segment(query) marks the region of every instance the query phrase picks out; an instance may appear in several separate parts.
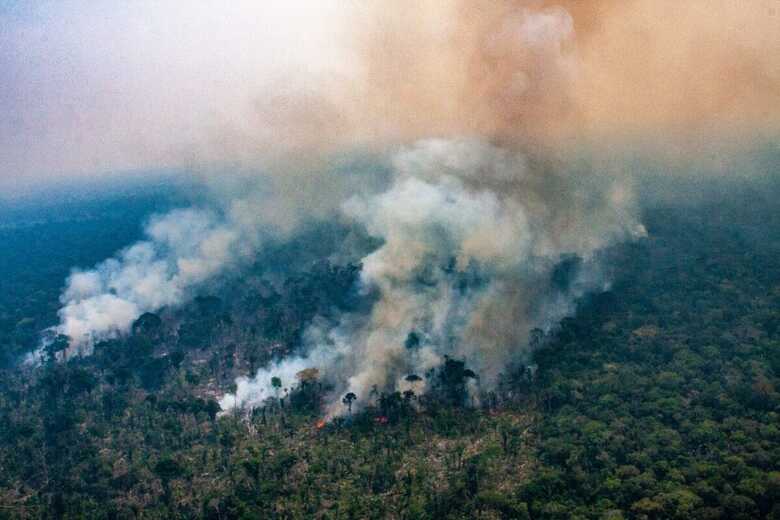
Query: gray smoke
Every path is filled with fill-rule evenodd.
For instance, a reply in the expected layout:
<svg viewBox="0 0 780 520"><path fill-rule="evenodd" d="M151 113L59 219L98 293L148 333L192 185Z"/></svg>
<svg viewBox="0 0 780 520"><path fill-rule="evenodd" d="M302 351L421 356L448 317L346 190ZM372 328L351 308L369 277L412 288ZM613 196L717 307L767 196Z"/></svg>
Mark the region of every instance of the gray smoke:
<svg viewBox="0 0 780 520"><path fill-rule="evenodd" d="M529 334L533 328L549 329L572 312L575 299L587 291L603 289L607 283L594 256L611 243L643 235L629 187L612 176L555 169L521 154L475 139L422 141L399 151L393 158L394 178L388 189L368 195L351 197L340 206L343 214L382 241L382 246L363 258L362 287L380 294L367 320L345 318L340 325L328 331L314 326L309 334L310 355L282 361L251 378L239 378L236 395L225 395L222 407L259 406L271 393L270 378L277 373L288 377L305 367L316 367L335 388L328 415L340 413L339 397L349 390L364 398L374 385L387 390L406 390L408 374L422 374L442 363L445 355L465 360L479 374L484 384L489 386L509 361L527 354ZM581 259L580 269L566 286L555 287L552 273L561 262L571 258Z"/></svg>
<svg viewBox="0 0 780 520"><path fill-rule="evenodd" d="M222 398L223 409L260 405L274 392L269 380L276 374L289 386L300 369L314 367L335 388L327 415L338 414L341 395L349 390L364 398L372 386L404 390L408 373L424 373L448 356L464 359L488 386L509 361L527 354L529 333L535 328L549 329L572 311L577 296L605 287L597 256L605 246L643 234L626 176L575 168L563 152L553 153L573 129L579 128L577 85L582 72L575 43L575 21L566 9L538 9L499 0L489 9L458 0L430 0L417 5L374 3L356 12L367 22L354 24L369 32L346 54L362 56L346 75L315 75L293 86L315 85L300 96L292 86L282 84L276 96L261 96L254 106L260 129L219 133L221 138L193 155L193 162L212 165L234 162L250 170L246 187L229 176L208 176L216 191L214 208L182 210L152 220L144 240L89 271L77 271L69 278L56 331L71 337L71 350L88 353L95 341L123 335L141 313L183 304L205 283L253 258L268 234L284 238L306 220L340 218L363 228L382 245L363 258L361 288L378 296L368 315L343 315L337 325L312 324L302 353L237 380L237 391ZM371 152L380 166L388 156L393 167L389 182L375 182L377 171L359 175L332 167L332 159L356 146ZM567 261L577 265L565 283L555 283L556 269Z"/></svg>
<svg viewBox="0 0 780 520"><path fill-rule="evenodd" d="M375 189L382 169L367 174L356 162L333 160L329 167L317 170L300 165L295 168L288 165L283 174L271 169L234 172L230 175L212 172L200 174L208 202L202 207L179 209L151 218L145 228L145 239L121 251L115 256L88 270L75 270L68 278L61 298L60 323L44 337L44 344L51 339L51 333L65 335L71 340L67 354L90 354L95 342L121 337L129 332L134 321L144 312L154 312L164 307L177 307L190 301L202 287L227 272L239 270L254 259L267 238L281 240L292 235L306 222L330 219L341 201L352 194Z"/></svg>

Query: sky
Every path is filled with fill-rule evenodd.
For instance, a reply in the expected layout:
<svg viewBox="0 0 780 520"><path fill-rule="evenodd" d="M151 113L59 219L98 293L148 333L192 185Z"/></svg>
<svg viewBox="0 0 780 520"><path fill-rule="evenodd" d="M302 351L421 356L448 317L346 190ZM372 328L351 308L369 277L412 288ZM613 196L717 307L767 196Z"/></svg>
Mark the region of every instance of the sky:
<svg viewBox="0 0 780 520"><path fill-rule="evenodd" d="M0 182L23 182L27 179L177 165L210 134L218 133L221 125L243 125L242 116L266 83L283 81L285 77L311 75L317 68L334 66L333 50L340 31L333 15L337 1L306 2L281 0L214 2L182 2L75 0L17 2L1 0L0 11Z"/></svg>
<svg viewBox="0 0 780 520"><path fill-rule="evenodd" d="M780 0L628 0L624 2L561 0L400 0L390 3L373 0L252 0L217 1L0 0L0 188L80 175L246 161L281 148L288 153L323 145L343 146L370 139L411 140L429 136L489 133L500 138L521 126L523 136L565 132L595 137L640 136L667 140L674 154L685 156L716 133L743 137L755 131L774 138L780 113ZM521 44L536 50L530 53L516 50L515 21L530 9L547 14ZM559 88L562 96L548 95Z"/></svg>

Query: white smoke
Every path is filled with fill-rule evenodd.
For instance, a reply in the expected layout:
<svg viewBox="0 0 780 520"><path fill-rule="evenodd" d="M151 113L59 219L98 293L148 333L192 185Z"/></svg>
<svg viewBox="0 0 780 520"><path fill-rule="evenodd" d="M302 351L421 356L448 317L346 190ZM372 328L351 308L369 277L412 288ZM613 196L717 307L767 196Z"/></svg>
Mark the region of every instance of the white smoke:
<svg viewBox="0 0 780 520"><path fill-rule="evenodd" d="M532 328L548 329L573 310L576 298L607 283L599 268L598 252L613 243L641 234L630 189L617 177L590 171L580 172L542 150L545 134L556 134L556 123L573 118L571 92L577 73L573 19L564 9L530 10L501 9L470 19L459 19L466 2L426 2L428 17L407 31L407 18L418 11L403 9L367 38L365 53L370 59L357 82L339 82L334 95L331 82L315 83L325 96L295 96L292 86L256 104L264 138L226 136L214 162L235 156L237 163L252 168L256 159L269 150L267 137L285 151L266 164L312 165L361 143L374 152L396 147L398 141L415 143L392 154L392 182L380 186L342 174L316 175L283 167L270 175L275 195L248 193L227 186L219 210L181 210L151 221L146 239L87 272L76 272L69 278L56 331L71 337L71 349L86 353L96 341L125 334L141 313L186 302L202 284L252 258L266 232L290 232L305 218L331 218L333 209L380 241L382 246L363 258L362 287L379 295L368 316L347 315L335 326L312 325L302 354L261 369L253 378L238 378L236 391L221 400L224 409L262 405L274 392L270 377L280 376L288 386L301 369L313 367L335 388L327 414L339 413L340 395L351 390L362 400L374 384L385 390L406 389L408 374L423 374L450 356L465 360L488 386L511 359L525 355ZM579 262L569 281L557 285L552 281L558 265L573 258ZM447 139L416 139L441 134Z"/></svg>
<svg viewBox="0 0 780 520"><path fill-rule="evenodd" d="M252 171L211 178L220 211L180 210L154 220L147 229L148 238L89 271L72 273L61 298L63 306L56 332L70 337L72 350L88 353L94 342L126 333L139 315L165 306L183 304L199 286L256 252L258 234L268 228L290 231L305 217L327 214L360 189L348 175L321 175L326 168L283 167L278 172L268 165L247 167L263 171L275 193L270 197L261 182L251 181ZM525 227L548 222L525 222L527 209L513 206L537 204L534 200L504 199L495 195L525 175L524 158L511 152L477 145L451 147L447 141L428 141L423 148L402 153L395 159L399 179L394 189L375 198L355 197L345 204L343 214L387 241L386 247L366 261L366 277L381 286L384 279L395 275L389 270L419 267L424 255L458 246L461 257L488 260L497 268L515 255L528 256L527 247L545 247L531 242ZM572 71L572 55L563 48L573 37L573 22L566 11L560 10L523 11L507 16L484 45L490 55L512 67L536 93L489 91L500 99L488 99L486 108L544 105L545 97L565 98ZM271 106L259 108L264 128L274 135L280 149L305 149L301 155L323 155L321 141L331 133L340 134L338 110L329 109L320 101L297 95L295 84L283 87L284 99L269 98ZM243 147L269 149L257 142L231 136L225 141L243 144L232 152L240 165L246 157ZM485 164L492 170L491 186L478 190L480 170ZM436 18L450 9L443 5L435 7ZM491 237L479 231L493 225ZM388 267L387 257L392 257L398 265ZM377 214L370 210L375 204L382 206ZM560 231L548 228L550 237ZM351 131L343 136L351 143ZM207 163L210 154L201 151Z"/></svg>
<svg viewBox="0 0 780 520"><path fill-rule="evenodd" d="M256 407L265 404L270 397L280 397L278 390L272 386L272 378L278 377L285 391L291 389L298 383L298 375L301 371L311 368L316 368L320 376L329 379L333 379L339 376L338 361L344 359L349 353L351 346L338 329L326 330L316 323L308 329L306 342L317 345L305 356L296 356L283 359L259 369L253 377L240 377L236 379L236 392L232 394L225 394L219 403L223 411L227 411L250 406Z"/></svg>
<svg viewBox="0 0 780 520"><path fill-rule="evenodd" d="M213 277L250 256L257 238L257 229L245 225L237 211L222 214L209 210L181 209L153 218L145 229L146 239L133 245L88 271L76 271L71 274L61 297L63 306L59 312L61 322L54 331L71 338L70 350L74 353L89 353L94 342L117 337L128 332L133 322L143 313L184 302L196 288ZM236 203L234 209L240 208L240 204Z"/></svg>
<svg viewBox="0 0 780 520"><path fill-rule="evenodd" d="M317 334L309 358L297 358L260 371L254 379L240 378L238 393L222 399L229 406L259 406L270 393L269 381L275 370L286 373L308 366L317 367L336 388L327 413L340 413L340 396L347 391L364 398L374 385L387 390L405 390L407 374L423 374L442 363L445 354L465 360L488 385L509 362L527 352L528 336L533 328L549 329L572 311L575 299L588 290L602 289L605 282L594 255L615 242L640 235L645 231L635 218L629 189L610 176L541 169L525 156L475 139L422 141L396 154L394 161L394 182L383 192L350 198L342 206L343 215L364 226L369 234L382 240L382 246L364 258L361 285L380 294L368 319L351 328L347 320L331 332ZM551 279L556 265L572 256L583 260L579 271L566 287L554 288ZM417 338L414 345L409 345L410 334Z"/></svg>
<svg viewBox="0 0 780 520"><path fill-rule="evenodd" d="M151 219L145 228L145 239L134 244L89 270L75 270L68 278L61 296L60 323L48 332L67 336L71 344L66 354L90 354L95 342L120 337L129 332L134 321L143 313L184 304L196 296L198 289L231 269L238 269L255 258L266 237L286 237L312 219L328 219L345 195L372 189L372 181L360 171L352 172L333 171L327 168L317 171L288 169L284 175L255 170L239 172L232 175L202 174L209 198L209 208L178 209ZM344 167L337 162L332 166L337 169Z"/></svg>

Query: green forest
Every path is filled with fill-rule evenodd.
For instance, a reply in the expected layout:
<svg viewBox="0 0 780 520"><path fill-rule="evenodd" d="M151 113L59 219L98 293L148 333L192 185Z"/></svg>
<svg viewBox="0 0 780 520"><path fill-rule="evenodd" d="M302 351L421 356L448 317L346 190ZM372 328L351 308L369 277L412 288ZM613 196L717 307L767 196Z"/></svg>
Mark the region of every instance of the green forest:
<svg viewBox="0 0 780 520"><path fill-rule="evenodd" d="M90 266L138 237L145 215L174 205L170 197L149 193L46 210L47 219L5 213L0 239L0 518L396 519L780 519L780 214L776 189L765 186L715 189L703 196L684 197L700 187L684 185L679 199L646 203L642 218L649 235L604 252L612 283L608 290L579 299L575 314L548 333L533 333L533 355L507 368L498 385L469 398L465 387L478 376L460 359L451 358L431 373L408 376L427 379L430 391L343 396L344 415L322 422L324 399L330 388L312 369L292 381L274 381L278 394L250 413L220 410L218 399L242 376L296 349L313 317L361 304L353 289L362 265L326 260L317 249L304 253L293 243L269 250L247 273L204 291L188 306L141 315L128 337L97 344L93 355L56 361L57 341L48 347L39 365L22 361L37 345L40 331L56 323L61 285L73 265ZM310 230L323 253L346 232L336 227Z"/></svg>

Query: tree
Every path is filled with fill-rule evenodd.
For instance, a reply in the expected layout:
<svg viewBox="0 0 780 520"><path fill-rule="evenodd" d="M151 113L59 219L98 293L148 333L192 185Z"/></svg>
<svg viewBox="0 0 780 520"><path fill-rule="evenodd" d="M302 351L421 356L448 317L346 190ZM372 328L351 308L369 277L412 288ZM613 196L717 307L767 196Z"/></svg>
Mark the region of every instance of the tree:
<svg viewBox="0 0 780 520"><path fill-rule="evenodd" d="M275 376L271 378L271 385L274 390L275 395L278 399L279 392L282 386L282 382L280 378Z"/></svg>
<svg viewBox="0 0 780 520"><path fill-rule="evenodd" d="M295 376L300 380L302 386L306 386L306 385L314 382L318 379L319 375L319 369L312 367L310 368L304 369L298 372Z"/></svg>
<svg viewBox="0 0 780 520"><path fill-rule="evenodd" d="M211 420L214 421L217 415L221 408L218 402L210 398L206 403L204 409L208 415Z"/></svg>
<svg viewBox="0 0 780 520"><path fill-rule="evenodd" d="M69 346L70 342L70 337L60 334L58 334L51 342L46 345L45 350L48 355L51 359L56 359L57 354L60 352L66 352Z"/></svg>
<svg viewBox="0 0 780 520"><path fill-rule="evenodd" d="M152 313L146 312L139 317L132 325L132 330L133 334L155 337L158 335L162 327L162 321L160 317Z"/></svg>
<svg viewBox="0 0 780 520"><path fill-rule="evenodd" d="M178 350L170 354L169 358L171 364L175 370L178 370L185 358L184 351Z"/></svg>
<svg viewBox="0 0 780 520"><path fill-rule="evenodd" d="M449 403L455 405L463 405L468 394L466 384L466 379L476 379L477 377L473 371L465 367L465 362L445 356L445 361L438 374L438 381L443 395L441 396Z"/></svg>
<svg viewBox="0 0 780 520"><path fill-rule="evenodd" d="M159 460L155 466L154 471L161 480L163 486L165 502L169 504L170 502L170 481L183 475L184 473L184 468L174 459L170 457L166 457Z"/></svg>
<svg viewBox="0 0 780 520"><path fill-rule="evenodd" d="M352 411L352 407L353 401L358 397L353 392L349 392L343 397L342 402L344 404L348 407L348 412L351 416Z"/></svg>

